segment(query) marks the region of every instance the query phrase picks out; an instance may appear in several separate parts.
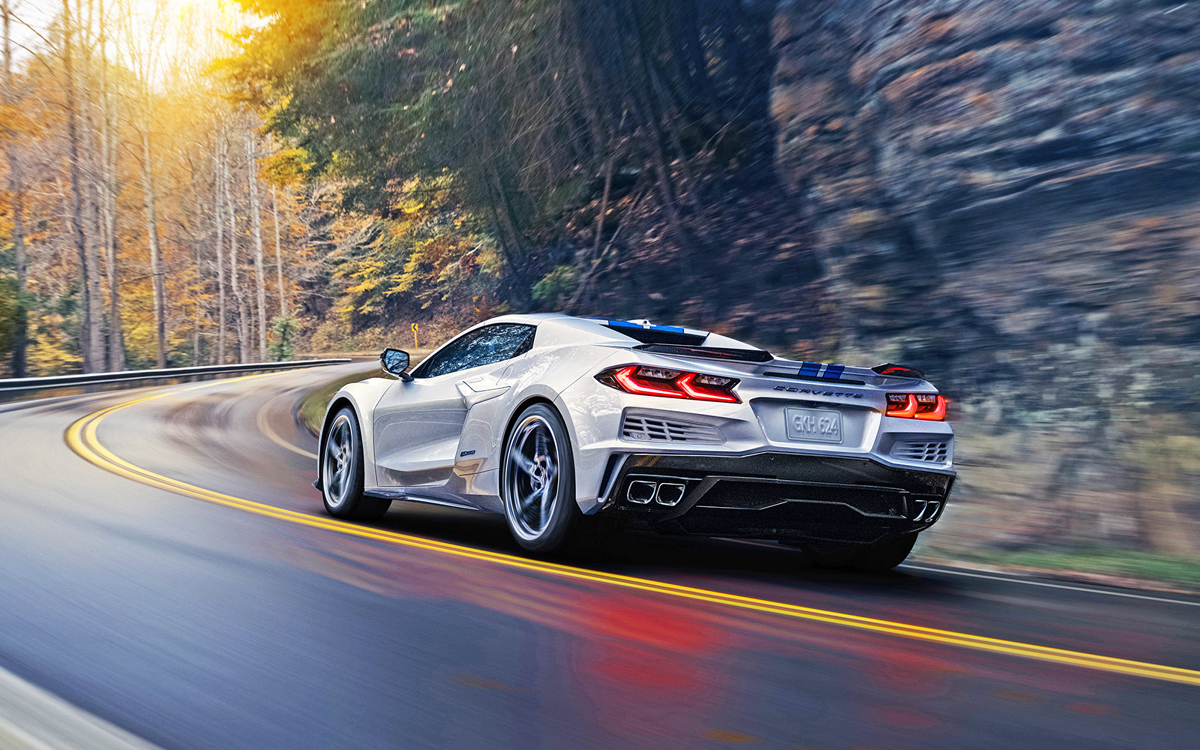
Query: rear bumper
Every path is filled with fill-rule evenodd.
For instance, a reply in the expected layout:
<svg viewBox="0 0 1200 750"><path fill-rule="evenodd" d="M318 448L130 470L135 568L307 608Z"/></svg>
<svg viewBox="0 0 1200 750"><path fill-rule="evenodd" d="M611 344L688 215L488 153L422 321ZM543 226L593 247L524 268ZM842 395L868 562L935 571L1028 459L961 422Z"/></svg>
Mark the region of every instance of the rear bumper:
<svg viewBox="0 0 1200 750"><path fill-rule="evenodd" d="M605 511L627 514L630 520L643 522L660 533L816 542L865 543L924 530L940 518L954 480L954 475L894 468L869 459L766 452L745 456L633 454L612 468Z"/></svg>

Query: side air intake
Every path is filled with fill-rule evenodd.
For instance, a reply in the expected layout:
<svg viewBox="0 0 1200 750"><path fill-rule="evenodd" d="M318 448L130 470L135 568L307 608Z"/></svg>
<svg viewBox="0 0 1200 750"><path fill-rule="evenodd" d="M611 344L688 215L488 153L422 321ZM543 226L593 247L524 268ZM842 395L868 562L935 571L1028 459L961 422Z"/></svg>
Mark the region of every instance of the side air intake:
<svg viewBox="0 0 1200 750"><path fill-rule="evenodd" d="M725 442L720 430L715 426L630 412L626 414L622 427L622 439L632 441L716 444Z"/></svg>
<svg viewBox="0 0 1200 750"><path fill-rule="evenodd" d="M943 439L935 440L922 439L916 440L897 440L890 452L892 457L902 460L932 463L946 463L950 460L951 450L951 442Z"/></svg>

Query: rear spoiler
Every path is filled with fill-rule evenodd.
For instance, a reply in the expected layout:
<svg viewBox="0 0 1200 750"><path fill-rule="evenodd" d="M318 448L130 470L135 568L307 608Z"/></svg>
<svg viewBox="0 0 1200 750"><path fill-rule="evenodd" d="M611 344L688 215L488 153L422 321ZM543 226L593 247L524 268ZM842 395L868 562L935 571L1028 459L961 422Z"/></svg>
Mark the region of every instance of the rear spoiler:
<svg viewBox="0 0 1200 750"><path fill-rule="evenodd" d="M728 361L761 363L773 361L774 357L768 351L757 349L741 349L691 346L651 343L633 347L634 349L653 353Z"/></svg>
<svg viewBox="0 0 1200 750"><path fill-rule="evenodd" d="M920 379L924 379L926 372L913 368L889 363L873 367L870 369L880 375Z"/></svg>
<svg viewBox="0 0 1200 750"><path fill-rule="evenodd" d="M708 332L673 326L654 325L646 321L630 321L603 319L593 319L608 328L645 344L658 344L692 346L701 345L708 336Z"/></svg>

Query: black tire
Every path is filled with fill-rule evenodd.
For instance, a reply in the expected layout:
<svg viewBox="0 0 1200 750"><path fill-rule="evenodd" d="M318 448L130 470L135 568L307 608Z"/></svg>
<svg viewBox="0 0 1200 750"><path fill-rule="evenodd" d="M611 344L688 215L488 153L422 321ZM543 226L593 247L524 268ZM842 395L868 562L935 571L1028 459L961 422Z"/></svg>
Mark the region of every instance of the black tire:
<svg viewBox="0 0 1200 750"><path fill-rule="evenodd" d="M357 418L353 410L347 407L338 411L328 425L323 443L321 463L321 485L324 507L330 515L348 520L371 521L381 519L390 506L391 500L368 497L363 494L364 460L361 435Z"/></svg>
<svg viewBox="0 0 1200 750"><path fill-rule="evenodd" d="M585 520L576 501L573 458L568 432L558 412L548 404L536 403L523 410L515 421L506 441L502 459L500 488L506 522L515 541L524 549L539 553L556 552L573 543Z"/></svg>
<svg viewBox="0 0 1200 750"><path fill-rule="evenodd" d="M803 544L801 548L806 558L817 567L864 572L884 572L892 569L904 561L910 553L918 535L912 533L901 536L886 539L866 545L842 546L819 544Z"/></svg>

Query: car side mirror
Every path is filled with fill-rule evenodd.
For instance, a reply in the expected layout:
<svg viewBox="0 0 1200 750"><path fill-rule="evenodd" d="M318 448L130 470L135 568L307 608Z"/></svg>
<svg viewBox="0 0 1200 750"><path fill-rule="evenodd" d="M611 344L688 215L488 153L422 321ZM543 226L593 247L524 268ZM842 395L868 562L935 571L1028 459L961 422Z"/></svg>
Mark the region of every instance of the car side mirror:
<svg viewBox="0 0 1200 750"><path fill-rule="evenodd" d="M409 353L393 348L389 348L384 350L380 356L381 364L385 371L399 377L402 381L409 382L414 378L405 371L409 368L410 358Z"/></svg>

